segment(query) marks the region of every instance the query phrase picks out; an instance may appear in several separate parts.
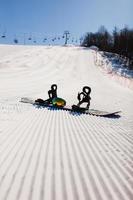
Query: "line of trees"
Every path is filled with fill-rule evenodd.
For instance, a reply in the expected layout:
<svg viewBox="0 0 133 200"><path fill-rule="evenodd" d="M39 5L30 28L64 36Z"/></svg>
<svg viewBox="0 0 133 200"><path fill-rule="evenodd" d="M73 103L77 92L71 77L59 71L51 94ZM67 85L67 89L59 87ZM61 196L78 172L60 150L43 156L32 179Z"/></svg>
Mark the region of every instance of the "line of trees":
<svg viewBox="0 0 133 200"><path fill-rule="evenodd" d="M120 55L122 57L127 58L127 59L129 63L129 68L132 69L133 69L133 29L129 29L127 26L120 30L119 31L117 27L115 27L112 34L110 34L104 26L101 26L97 32L95 33L90 32L86 34L83 40L81 45L87 47L89 47L93 45L97 46L100 50L105 51L116 53Z"/></svg>

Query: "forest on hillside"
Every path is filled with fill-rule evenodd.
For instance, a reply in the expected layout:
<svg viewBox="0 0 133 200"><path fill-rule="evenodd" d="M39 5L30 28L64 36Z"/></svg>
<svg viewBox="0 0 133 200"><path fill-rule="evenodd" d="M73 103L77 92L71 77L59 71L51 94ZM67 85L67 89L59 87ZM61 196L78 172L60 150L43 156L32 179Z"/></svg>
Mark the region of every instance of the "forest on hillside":
<svg viewBox="0 0 133 200"><path fill-rule="evenodd" d="M107 29L103 26L101 26L96 33L90 32L86 33L81 44L81 45L85 47L89 47L93 45L98 47L100 51L112 52L117 54L122 58L127 59L129 69L133 69L133 29L129 29L129 28L125 26L124 28L120 30L119 31L117 27L113 28L115 29L111 32L113 33L109 33Z"/></svg>

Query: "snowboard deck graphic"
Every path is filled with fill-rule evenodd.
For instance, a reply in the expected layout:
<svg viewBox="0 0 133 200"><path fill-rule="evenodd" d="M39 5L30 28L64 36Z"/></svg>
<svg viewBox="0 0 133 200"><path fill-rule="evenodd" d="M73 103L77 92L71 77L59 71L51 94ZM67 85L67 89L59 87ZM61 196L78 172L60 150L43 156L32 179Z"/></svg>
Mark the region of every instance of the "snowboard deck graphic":
<svg viewBox="0 0 133 200"><path fill-rule="evenodd" d="M22 98L21 98L20 102L24 103L28 103L33 105L39 108L40 107L46 107L52 110L62 110L69 111L73 113L86 114L97 116L106 117L112 117L117 115L122 111L116 111L112 112L102 111L93 109L89 109L89 110L83 108L79 109L78 106L74 105L72 106L73 108L70 107L70 108L66 106L64 107L53 106L52 104L48 104L42 103L43 104L39 103L36 103L35 100L34 100L30 98L24 97Z"/></svg>

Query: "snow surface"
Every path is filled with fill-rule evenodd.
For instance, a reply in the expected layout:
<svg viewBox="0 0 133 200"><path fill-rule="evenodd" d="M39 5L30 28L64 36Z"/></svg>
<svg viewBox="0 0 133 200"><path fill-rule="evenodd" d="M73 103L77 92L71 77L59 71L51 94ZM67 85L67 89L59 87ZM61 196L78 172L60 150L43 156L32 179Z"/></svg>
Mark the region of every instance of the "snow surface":
<svg viewBox="0 0 133 200"><path fill-rule="evenodd" d="M115 80L99 67L95 61L95 51L79 47L33 46L12 46L0 45L0 200L101 200L133 200L133 99L133 91L127 84L115 81L118 77ZM25 104L20 102L21 97L40 98L46 99L48 97L47 92L53 83L58 84L58 96L66 99L68 106L77 103L77 93L81 91L83 86L87 85L92 88L91 99L91 108L109 111L111 112L121 110L121 117L117 118L106 118L87 115L73 115L67 111L43 109L39 109L29 104Z"/></svg>

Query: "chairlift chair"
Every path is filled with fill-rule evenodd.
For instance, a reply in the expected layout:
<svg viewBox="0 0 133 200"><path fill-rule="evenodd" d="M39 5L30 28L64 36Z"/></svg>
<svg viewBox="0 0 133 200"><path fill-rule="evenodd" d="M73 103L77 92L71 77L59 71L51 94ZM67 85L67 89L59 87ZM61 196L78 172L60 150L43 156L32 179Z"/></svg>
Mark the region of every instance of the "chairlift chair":
<svg viewBox="0 0 133 200"><path fill-rule="evenodd" d="M3 31L3 33L1 37L2 38L6 38L6 31Z"/></svg>
<svg viewBox="0 0 133 200"><path fill-rule="evenodd" d="M5 38L6 38L6 35L4 34L0 37Z"/></svg>
<svg viewBox="0 0 133 200"><path fill-rule="evenodd" d="M44 38L43 41L44 42L48 39L46 38Z"/></svg>
<svg viewBox="0 0 133 200"><path fill-rule="evenodd" d="M18 43L18 39L15 38L14 41L14 43L18 44L16 43Z"/></svg>

